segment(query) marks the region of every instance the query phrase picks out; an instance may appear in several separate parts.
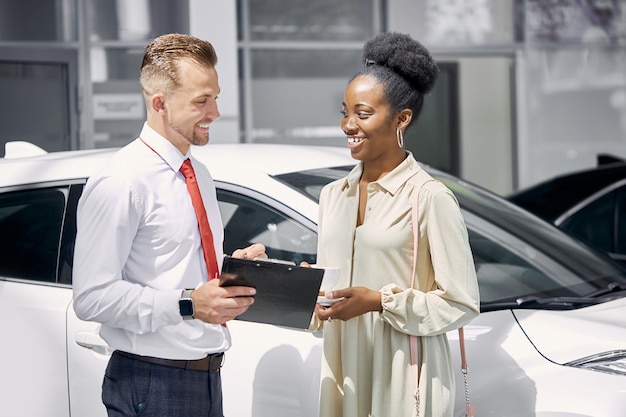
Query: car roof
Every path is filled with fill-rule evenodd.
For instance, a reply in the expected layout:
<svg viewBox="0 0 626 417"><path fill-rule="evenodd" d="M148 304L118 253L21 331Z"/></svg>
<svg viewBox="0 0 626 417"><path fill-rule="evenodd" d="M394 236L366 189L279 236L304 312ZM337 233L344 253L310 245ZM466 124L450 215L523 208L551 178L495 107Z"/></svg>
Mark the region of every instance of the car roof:
<svg viewBox="0 0 626 417"><path fill-rule="evenodd" d="M340 147L313 147L298 145L270 144L212 144L191 150L199 160L206 164L221 190L225 192L239 192L240 187L248 188L255 195L267 202L273 200L315 224L318 212L317 203L281 180L275 180L271 177L297 171L309 171L318 168L354 166L355 162L347 149ZM482 219L523 241L528 242L531 247L545 254L555 261L582 276L597 280L599 284L625 279L623 270L581 243L553 226L494 193L454 176L422 164L426 171L441 181L454 192L464 212L476 218ZM80 179L84 180L101 166L116 150L102 150L58 152L38 156L0 160L0 187L43 182Z"/></svg>
<svg viewBox="0 0 626 417"><path fill-rule="evenodd" d="M335 166L355 165L356 161L351 157L348 149L344 147L320 146L307 146L283 144L212 144L200 147L192 147L191 153L206 165L214 178L221 181L226 181L246 184L253 179L247 178L251 170L265 173L271 176L276 176L288 173Z"/></svg>
<svg viewBox="0 0 626 417"><path fill-rule="evenodd" d="M88 150L53 152L41 155L0 159L0 187L4 187L25 184L81 178L86 178L94 172L109 158L113 155L115 149L104 149L100 150Z"/></svg>
<svg viewBox="0 0 626 417"><path fill-rule="evenodd" d="M555 220L561 215L580 202L596 193L621 181L626 182L626 162L619 162L599 166L594 168L563 175L547 180L528 188L519 191L508 196L509 200L551 221Z"/></svg>
<svg viewBox="0 0 626 417"><path fill-rule="evenodd" d="M253 187L255 178L251 178L251 172L262 172L272 176L297 171L331 166L354 165L355 161L351 158L348 150L343 147L322 146L306 147L300 145L280 144L210 144L202 147L193 147L191 151L194 156L207 165L212 175L216 180L249 184ZM116 152L117 148L52 152L39 155L0 159L0 187L82 178L86 178L94 173Z"/></svg>

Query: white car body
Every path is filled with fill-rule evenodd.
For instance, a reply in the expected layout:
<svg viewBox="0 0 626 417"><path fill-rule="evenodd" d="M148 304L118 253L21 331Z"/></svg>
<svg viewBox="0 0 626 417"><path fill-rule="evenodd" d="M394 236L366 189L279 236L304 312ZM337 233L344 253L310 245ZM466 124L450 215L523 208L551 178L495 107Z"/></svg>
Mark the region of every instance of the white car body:
<svg viewBox="0 0 626 417"><path fill-rule="evenodd" d="M526 417L617 417L626 414L626 373L622 362L626 353L626 298L617 292L610 300L583 308L563 310L497 308L484 312L465 327L471 401L478 409L478 415ZM106 416L100 397L102 378L111 350L98 334L99 324L78 320L73 312L71 286L63 283L34 282L0 274L0 333L3 337L0 365L0 415L37 417ZM229 323L234 345L227 353L222 373L225 417L313 417L318 415L319 378L323 338L321 333L234 320ZM273 179L273 175L330 166L355 165L346 149L336 148L246 144L242 145L212 145L193 149L193 153L206 164L221 189L240 191L283 211L315 232L317 203L292 188ZM111 156L111 150L50 153L46 155L0 160L0 200L6 192L48 184L81 183ZM570 362L608 352L613 354L617 369L612 373L572 366ZM455 331L448 334L457 373L456 416L463 416L465 398L459 356L458 335ZM498 243L511 238L498 231L491 231L488 221L471 212L464 212L469 228L483 231ZM532 260L545 257L528 243L512 241L511 249ZM490 265L480 265L479 277L488 275ZM626 283L626 274L616 269L620 279ZM552 265L556 276L561 267Z"/></svg>

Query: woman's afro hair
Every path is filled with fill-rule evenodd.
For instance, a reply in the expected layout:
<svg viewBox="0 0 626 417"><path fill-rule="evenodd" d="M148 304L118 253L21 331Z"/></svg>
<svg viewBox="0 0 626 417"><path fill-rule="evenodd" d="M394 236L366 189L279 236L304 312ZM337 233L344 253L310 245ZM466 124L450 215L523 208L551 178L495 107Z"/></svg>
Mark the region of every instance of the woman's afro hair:
<svg viewBox="0 0 626 417"><path fill-rule="evenodd" d="M414 88L422 94L428 93L433 87L437 78L439 69L429 52L421 43L407 35L394 32L384 32L377 35L365 43L363 50L363 61L365 65L375 64L387 67L404 78Z"/></svg>

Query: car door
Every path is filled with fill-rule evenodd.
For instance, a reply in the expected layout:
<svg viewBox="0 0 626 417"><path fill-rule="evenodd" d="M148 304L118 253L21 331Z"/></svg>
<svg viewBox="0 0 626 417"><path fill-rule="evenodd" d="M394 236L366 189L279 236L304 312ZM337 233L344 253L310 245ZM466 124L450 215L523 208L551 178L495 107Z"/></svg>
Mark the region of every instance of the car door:
<svg viewBox="0 0 626 417"><path fill-rule="evenodd" d="M66 332L68 388L68 394L70 401L70 416L106 417L107 413L101 399L101 389L105 368L113 351L99 335L100 325L94 322L89 322L78 319L73 308L73 304L71 300L66 304ZM66 284L71 285L71 269L73 262L74 245L76 232L76 212L78 201L84 185L84 181L76 181L71 187L67 206L66 215L59 259L59 280Z"/></svg>
<svg viewBox="0 0 626 417"><path fill-rule="evenodd" d="M626 265L626 240L622 237L626 236L626 184L606 192L599 193L568 212L554 222L557 226L580 239L591 246L605 252L614 259Z"/></svg>
<svg viewBox="0 0 626 417"><path fill-rule="evenodd" d="M0 416L70 416L67 391L68 382L65 327L67 306L71 299L71 287L57 283L57 263L60 239L69 187L60 183L46 186L32 186L20 189L14 188L0 190L0 290L0 333L2 337L0 360Z"/></svg>
<svg viewBox="0 0 626 417"><path fill-rule="evenodd" d="M70 302L67 306L67 346L68 364L70 409L72 416L106 417L107 413L101 398L101 389L105 368L113 351L99 335L100 324L92 322L86 322L78 319Z"/></svg>
<svg viewBox="0 0 626 417"><path fill-rule="evenodd" d="M228 323L234 346L227 352L222 376L225 416L317 417L322 346L322 332L311 332L304 330L235 320ZM225 231L224 251L228 254L235 250L255 242L264 243L268 257L293 261L298 264L303 261L315 264L317 245L316 224L296 211L262 194L246 188L218 182L218 198Z"/></svg>
<svg viewBox="0 0 626 417"><path fill-rule="evenodd" d="M227 353L223 374L224 415L290 417L295 415L317 417L322 340L322 333L234 320L228 324L234 345ZM221 183L218 187L218 197L225 230L225 253L231 253L235 249L257 242L264 243L271 257L314 263L317 243L315 223L289 208L261 194L245 188ZM72 415L106 416L100 397L102 376L112 350L98 335L99 325L78 320L70 302L67 306L67 342L70 404ZM70 202L68 209L67 225L75 224L76 202ZM72 237L76 232L69 227L65 234Z"/></svg>

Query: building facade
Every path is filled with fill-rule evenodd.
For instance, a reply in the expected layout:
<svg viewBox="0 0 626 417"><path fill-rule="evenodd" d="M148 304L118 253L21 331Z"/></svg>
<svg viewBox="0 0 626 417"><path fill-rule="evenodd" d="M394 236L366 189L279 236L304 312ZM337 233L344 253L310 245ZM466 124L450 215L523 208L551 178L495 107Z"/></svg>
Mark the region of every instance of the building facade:
<svg viewBox="0 0 626 417"><path fill-rule="evenodd" d="M135 138L146 115L137 79L144 47L150 39L167 32L187 33L211 41L217 49L221 91L219 102L222 118L212 125L212 142L270 142L346 146L338 121L344 87L358 67L363 43L380 31L396 31L410 34L430 48L442 71L435 88L428 98L420 121L407 136L406 145L418 159L503 194L561 173L594 165L599 152L626 157L626 0L273 0L0 0L0 142L27 140L49 151L120 146Z"/></svg>

